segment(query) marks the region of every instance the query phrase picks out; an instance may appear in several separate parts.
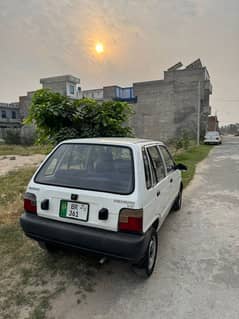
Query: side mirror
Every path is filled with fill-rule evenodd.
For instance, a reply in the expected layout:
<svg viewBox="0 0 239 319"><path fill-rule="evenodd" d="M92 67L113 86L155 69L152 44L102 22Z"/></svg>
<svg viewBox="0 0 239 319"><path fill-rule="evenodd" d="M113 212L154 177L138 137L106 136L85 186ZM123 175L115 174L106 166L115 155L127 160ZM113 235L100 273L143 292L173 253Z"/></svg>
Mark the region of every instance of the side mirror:
<svg viewBox="0 0 239 319"><path fill-rule="evenodd" d="M187 166L183 165L185 164L180 163L178 164L176 164L175 169L178 169L182 171L187 171Z"/></svg>

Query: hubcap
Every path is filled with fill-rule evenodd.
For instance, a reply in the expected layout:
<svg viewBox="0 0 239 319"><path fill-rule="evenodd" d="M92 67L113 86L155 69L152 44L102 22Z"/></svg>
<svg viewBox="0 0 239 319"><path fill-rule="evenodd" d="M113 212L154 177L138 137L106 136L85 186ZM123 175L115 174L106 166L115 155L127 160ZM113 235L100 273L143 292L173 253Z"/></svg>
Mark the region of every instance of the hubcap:
<svg viewBox="0 0 239 319"><path fill-rule="evenodd" d="M150 271L153 266L155 261L156 253L156 241L155 236L153 236L150 241L149 245L148 254L148 267Z"/></svg>
<svg viewBox="0 0 239 319"><path fill-rule="evenodd" d="M181 207L182 203L182 193L180 193L179 198L179 207Z"/></svg>

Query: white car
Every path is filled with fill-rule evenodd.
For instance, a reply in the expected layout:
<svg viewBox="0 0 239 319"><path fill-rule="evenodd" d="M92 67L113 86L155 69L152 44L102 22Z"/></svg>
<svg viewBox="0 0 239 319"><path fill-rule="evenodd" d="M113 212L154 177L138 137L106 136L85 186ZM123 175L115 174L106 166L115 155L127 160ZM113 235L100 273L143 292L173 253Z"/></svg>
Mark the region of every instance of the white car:
<svg viewBox="0 0 239 319"><path fill-rule="evenodd" d="M222 139L218 131L208 131L205 136L204 139L204 144L222 144Z"/></svg>
<svg viewBox="0 0 239 319"><path fill-rule="evenodd" d="M183 164L176 165L166 146L161 142L146 140L123 138L93 138L91 139L75 139L62 142L50 153L31 179L24 197L24 208L25 212L20 219L21 225L26 235L39 242L41 247L50 250L56 246L67 246L101 254L124 259L134 264L140 265L148 276L153 272L157 255L158 241L157 232L171 209L179 210L181 206L183 185L180 170L187 170Z"/></svg>

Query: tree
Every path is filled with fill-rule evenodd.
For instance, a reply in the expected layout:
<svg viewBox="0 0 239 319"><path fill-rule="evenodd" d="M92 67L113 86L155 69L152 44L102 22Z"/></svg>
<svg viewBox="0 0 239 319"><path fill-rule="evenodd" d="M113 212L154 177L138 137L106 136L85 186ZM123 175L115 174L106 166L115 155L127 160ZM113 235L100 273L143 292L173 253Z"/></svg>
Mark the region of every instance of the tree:
<svg viewBox="0 0 239 319"><path fill-rule="evenodd" d="M55 93L47 89L42 89L35 92L30 109L29 114L25 121L26 124L34 124L36 127L38 135L38 142L43 143L50 142L54 144L69 138L105 137L119 137L132 136L132 129L126 125L129 118L133 113L131 106L124 102L112 101L98 102L92 99L87 99L73 100L58 93Z"/></svg>
<svg viewBox="0 0 239 319"><path fill-rule="evenodd" d="M236 124L231 124L225 125L221 127L220 128L221 133L226 134L238 134L239 132L239 123L234 123Z"/></svg>

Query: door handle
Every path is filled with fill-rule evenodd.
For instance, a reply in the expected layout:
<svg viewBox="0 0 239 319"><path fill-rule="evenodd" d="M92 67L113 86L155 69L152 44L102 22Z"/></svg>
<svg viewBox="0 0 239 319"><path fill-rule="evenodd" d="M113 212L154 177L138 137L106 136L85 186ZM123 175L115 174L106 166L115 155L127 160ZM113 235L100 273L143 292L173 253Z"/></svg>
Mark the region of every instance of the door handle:
<svg viewBox="0 0 239 319"><path fill-rule="evenodd" d="M157 198L160 194L160 191L157 191Z"/></svg>
<svg viewBox="0 0 239 319"><path fill-rule="evenodd" d="M172 177L170 180L170 183L174 182L173 181Z"/></svg>

